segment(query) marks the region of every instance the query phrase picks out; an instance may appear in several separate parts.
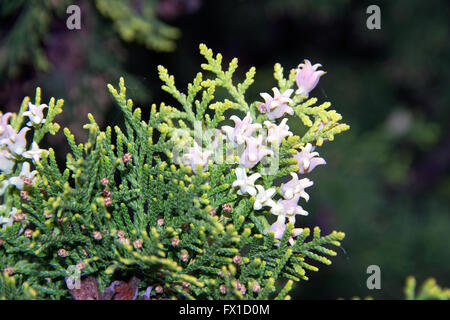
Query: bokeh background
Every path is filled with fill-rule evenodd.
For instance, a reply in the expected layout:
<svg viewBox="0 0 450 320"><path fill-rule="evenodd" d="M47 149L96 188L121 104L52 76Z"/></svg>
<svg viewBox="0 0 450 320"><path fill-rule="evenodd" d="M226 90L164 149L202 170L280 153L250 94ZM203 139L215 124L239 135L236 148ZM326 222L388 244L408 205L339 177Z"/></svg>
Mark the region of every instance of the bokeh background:
<svg viewBox="0 0 450 320"><path fill-rule="evenodd" d="M324 266L306 282L301 282L292 294L294 299L329 299L371 296L375 298L392 299L402 298L405 278L414 274L420 282L429 276L434 276L441 285L450 286L450 254L448 237L450 229L450 43L450 2L443 0L362 1L358 0L113 0L0 0L0 105L2 111L17 111L24 96L33 96L35 87L41 86L45 102L52 96L65 99L65 112L57 119L74 132L81 142L85 134L82 128L90 111L101 124L122 122L121 116L106 88L106 83L117 83L119 77L124 76L128 85L128 93L139 106L169 100L161 90L155 66L163 64L175 75L178 87L183 87L198 73L201 60L197 46L202 42L223 55L226 61L238 56L241 76L251 65L257 68L256 81L249 93L249 99L260 99L258 92L268 92L275 84L272 76L274 63L279 62L288 70L308 57L313 63L321 62L327 72L313 93L321 101L329 100L352 128L319 150L329 163L311 173L316 185L312 188L310 201L305 207L311 215L299 220L302 226L320 226L325 233L335 229L346 232L347 236L332 266ZM81 30L68 30L66 26L66 7L75 3L81 7ZM381 30L368 30L366 9L371 3L381 7ZM374 264L381 267L381 290L367 290L367 267ZM46 141L58 151L62 161L67 148L62 133Z"/></svg>

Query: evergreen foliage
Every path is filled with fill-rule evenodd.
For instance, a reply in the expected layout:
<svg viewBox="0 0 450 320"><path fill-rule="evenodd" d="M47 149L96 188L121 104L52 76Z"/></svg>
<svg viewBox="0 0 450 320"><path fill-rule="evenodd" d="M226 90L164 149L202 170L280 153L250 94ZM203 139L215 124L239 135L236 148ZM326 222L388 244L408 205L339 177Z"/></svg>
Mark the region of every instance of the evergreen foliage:
<svg viewBox="0 0 450 320"><path fill-rule="evenodd" d="M308 273L318 271L317 263L331 265L329 258L337 254L329 246L339 246L345 233L335 231L323 237L319 228L294 228L295 216L280 212L284 201L298 200L287 195L288 184L280 184L280 180L301 170L312 171L317 152L310 153L312 145L318 146L348 128L328 102L316 106L317 100L298 93L287 103L278 106L294 109L292 115L300 118L307 128L305 136L283 134L279 144L272 142L265 159L278 161L278 170L268 170L258 153L258 163L251 164L253 138L248 136L245 143L249 156L242 163L243 153L226 158L227 149L208 133L208 128L224 134L225 127L219 128L226 118L225 113L247 113L247 119L259 127L277 125L268 113L263 113L261 101L249 102L244 93L253 82L255 68L248 71L243 82L236 84L232 77L238 66L235 58L224 70L221 55L216 55L204 45L200 45L200 51L207 61L201 67L213 75L207 78L199 72L184 94L176 87L174 79L163 66L159 66L159 75L164 84L162 88L176 98L177 106L152 105L149 118L142 120L142 111L127 97L125 82L121 77L118 87L107 85L125 119L124 128L108 126L103 132L91 114L84 128L90 133L86 143L78 143L66 127L64 133L72 150L63 169L58 167L54 149L41 150L37 145L46 133L55 134L59 127L53 120L62 110L63 101L51 99L48 105L42 105L38 87L33 105L26 97L17 115L11 115L9 128L7 114L2 115L3 127L13 138L3 142L4 164L13 163L0 176L3 191L2 224L0 231L0 268L5 274L0 281L0 293L7 298L66 299L76 295L68 287L74 273L81 276L81 290L86 290L84 280L95 277L100 292L109 292L119 280L139 279L135 298L187 299L287 299L294 282L308 279ZM264 192L272 190L287 200L261 199L260 194L238 190L240 169L261 177ZM282 93L292 89L300 69L292 69L288 78L284 78L283 69L277 63L274 74ZM27 125L33 128L32 150L17 152L18 138L27 116L30 120ZM217 88L225 89L228 97L220 100L214 96ZM218 161L212 161L204 154L219 150ZM37 110L43 106L47 109L45 117ZM272 225L271 213L279 217ZM32 164L37 171L26 172ZM301 196L307 200L303 187ZM304 211L295 203L296 210ZM263 208L255 206L261 201Z"/></svg>
<svg viewBox="0 0 450 320"><path fill-rule="evenodd" d="M450 288L443 288L439 286L434 278L429 278L425 280L418 292L416 292L416 279L411 276L407 278L406 283L404 290L405 296L407 300L450 300Z"/></svg>

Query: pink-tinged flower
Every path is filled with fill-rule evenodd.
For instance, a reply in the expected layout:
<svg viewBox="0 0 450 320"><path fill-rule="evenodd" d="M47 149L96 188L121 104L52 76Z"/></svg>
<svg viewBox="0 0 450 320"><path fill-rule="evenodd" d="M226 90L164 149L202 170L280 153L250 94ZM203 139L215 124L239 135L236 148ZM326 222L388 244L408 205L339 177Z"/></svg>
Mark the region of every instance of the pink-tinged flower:
<svg viewBox="0 0 450 320"><path fill-rule="evenodd" d="M277 190L274 188L270 188L266 190L265 190L263 186L259 185L255 185L256 189L258 190L258 194L256 195L255 200L253 207L254 210L259 210L264 206L268 206L272 207L276 204L272 198Z"/></svg>
<svg viewBox="0 0 450 320"><path fill-rule="evenodd" d="M311 152L314 150L313 146L309 143L307 145L303 147L301 152L297 152L294 156L294 157L297 161L297 165L299 166L299 173L303 174L311 172L316 166L326 164L326 161L322 158L318 157L320 153L316 152Z"/></svg>
<svg viewBox="0 0 450 320"><path fill-rule="evenodd" d="M226 126L222 126L222 130L226 133L228 139L234 143L234 145L240 145L245 142L245 138L250 137L255 130L262 128L261 124L252 124L252 119L250 113L247 114L242 120L234 115L229 118L235 122L235 127Z"/></svg>
<svg viewBox="0 0 450 320"><path fill-rule="evenodd" d="M274 205L271 210L270 210L272 214L280 216L280 215L285 217L288 218L289 222L295 223L295 216L299 214L300 215L308 216L308 212L304 210L301 206L298 205L298 200L299 202L300 195L296 195L298 196L294 196L292 199L286 200L280 200L276 203L275 207Z"/></svg>
<svg viewBox="0 0 450 320"><path fill-rule="evenodd" d="M0 171L3 173L9 173L11 172L13 167L14 167L15 161L10 153L7 149L0 149Z"/></svg>
<svg viewBox="0 0 450 320"><path fill-rule="evenodd" d="M245 138L246 146L244 152L240 155L239 160L240 165L246 168L253 168L256 164L260 162L263 157L269 155L274 155L273 151L268 149L264 148L262 144L262 134L257 137L253 137Z"/></svg>
<svg viewBox="0 0 450 320"><path fill-rule="evenodd" d="M260 93L260 96L265 100L264 104L259 106L259 110L263 113L267 113L268 118L272 120L282 117L286 113L292 115L294 114L294 109L288 105L293 103L290 97L294 91L293 89L289 89L281 93L278 88L274 87L273 90L274 94L273 98L269 93Z"/></svg>
<svg viewBox="0 0 450 320"><path fill-rule="evenodd" d="M296 77L296 81L298 86L296 93L303 96L308 97L310 92L314 89L319 81L320 77L327 72L321 70L317 71L318 68L321 67L321 64L312 65L310 61L305 59L303 63L298 66Z"/></svg>
<svg viewBox="0 0 450 320"><path fill-rule="evenodd" d="M29 159L32 159L34 163L35 163L39 162L41 155L44 152L46 152L46 150L40 149L37 143L35 142L33 142L31 149L28 151L23 152L22 156Z"/></svg>
<svg viewBox="0 0 450 320"><path fill-rule="evenodd" d="M13 177L9 179L9 183L16 186L19 190L22 190L25 182L25 179L30 179L31 183L32 182L34 181L34 177L37 173L36 169L30 172L30 165L28 162L24 162L20 173L19 176Z"/></svg>
<svg viewBox="0 0 450 320"><path fill-rule="evenodd" d="M273 145L277 144L277 145L281 144L282 139L288 136L292 136L294 134L293 133L289 131L289 126L285 125L288 119L284 118L278 126L276 124L269 121L265 121L264 123L268 130L267 142L271 143Z"/></svg>
<svg viewBox="0 0 450 320"><path fill-rule="evenodd" d="M28 110L21 115L26 116L31 120L27 123L28 126L33 125L37 125L45 122L44 116L43 114L43 110L49 107L45 104L37 105L33 105L30 101L28 104Z"/></svg>
<svg viewBox="0 0 450 320"><path fill-rule="evenodd" d="M277 220L271 226L267 231L267 233L271 231L274 232L274 238L278 240L281 240L283 236L286 229L285 218L284 216L278 216ZM303 232L303 228L294 228L291 235L288 240L291 246L295 245L294 238L296 237L302 233ZM277 243L274 245L278 246L281 244Z"/></svg>
<svg viewBox="0 0 450 320"><path fill-rule="evenodd" d="M196 174L200 165L201 167L201 171L203 171L207 170L208 166L208 159L213 153L213 151L207 150L203 152L202 152L197 143L197 142L194 141L194 147L190 148L188 153L183 155L183 160L186 165L190 165L192 169Z"/></svg>
<svg viewBox="0 0 450 320"><path fill-rule="evenodd" d="M1 143L7 145L12 154L17 155L22 155L22 154L25 150L27 141L26 140L26 133L31 129L27 127L23 127L17 134L10 135L9 137L2 140Z"/></svg>
<svg viewBox="0 0 450 320"><path fill-rule="evenodd" d="M9 136L17 134L16 133L16 131L8 124L10 117L11 119L12 113L7 113L3 114L0 118L0 141L4 140L2 139L7 139Z"/></svg>
<svg viewBox="0 0 450 320"><path fill-rule="evenodd" d="M281 215L280 214L277 218L276 223L275 221L267 231L268 232L272 231L273 233L274 231L274 238L280 240L282 237L286 228L285 221L285 216Z"/></svg>
<svg viewBox="0 0 450 320"><path fill-rule="evenodd" d="M284 184L281 185L281 190L283 197L287 200L289 200L295 197L295 196L299 196L303 198L307 201L309 200L309 195L305 192L305 188L312 186L314 184L313 181L309 180L308 178L298 179L298 178L297 174L293 173L291 173L292 179L288 182Z"/></svg>
<svg viewBox="0 0 450 320"><path fill-rule="evenodd" d="M261 175L260 173L255 173L248 177L247 176L245 168L240 167L235 169L236 178L237 179L233 182L232 187L239 187L239 190L237 192L238 195L242 195L246 193L248 193L252 196L256 196L257 192L255 186L255 181L262 176Z"/></svg>

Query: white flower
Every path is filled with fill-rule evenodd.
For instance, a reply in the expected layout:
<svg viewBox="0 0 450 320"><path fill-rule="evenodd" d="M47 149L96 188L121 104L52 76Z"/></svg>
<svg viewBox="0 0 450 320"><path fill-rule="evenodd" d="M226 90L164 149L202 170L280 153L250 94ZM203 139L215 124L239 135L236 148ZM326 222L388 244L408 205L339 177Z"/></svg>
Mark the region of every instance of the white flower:
<svg viewBox="0 0 450 320"><path fill-rule="evenodd" d="M254 210L259 210L264 206L268 206L273 207L275 204L274 200L272 200L273 195L275 194L276 190L275 188L270 188L266 190L265 190L263 186L259 185L255 186L258 191L253 207Z"/></svg>
<svg viewBox="0 0 450 320"><path fill-rule="evenodd" d="M37 105L33 105L30 101L28 104L29 110L25 112L21 115L26 116L31 120L27 123L28 126L33 125L37 125L45 122L44 116L43 113L43 109L49 107L45 104Z"/></svg>
<svg viewBox="0 0 450 320"><path fill-rule="evenodd" d="M19 176L13 177L9 179L9 183L14 185L20 190L24 189L23 188L25 178L26 179L31 179L32 182L34 178L34 177L37 173L36 169L31 172L30 171L30 165L28 162L24 162L20 173Z"/></svg>
<svg viewBox="0 0 450 320"><path fill-rule="evenodd" d="M262 134L257 137L253 137L245 138L246 143L246 147L241 156L240 154L239 161L240 165L246 168L253 168L256 164L260 162L263 157L269 155L274 155L273 151L268 149L264 148L262 142Z"/></svg>
<svg viewBox="0 0 450 320"><path fill-rule="evenodd" d="M278 215L276 222L274 222L271 226L266 232L267 233L271 231L274 232L274 238L280 240L282 237L286 228L285 221L285 216L280 215L279 217Z"/></svg>
<svg viewBox="0 0 450 320"><path fill-rule="evenodd" d="M31 129L27 127L23 127L18 133L10 134L7 138L1 139L0 144L6 144L11 153L15 155L22 155L22 154L25 150L27 141L26 140L26 133Z"/></svg>
<svg viewBox="0 0 450 320"><path fill-rule="evenodd" d="M307 201L309 200L309 196L304 190L308 187L312 186L314 184L313 181L309 180L308 178L304 178L299 180L297 174L293 173L291 173L292 179L288 182L286 183L281 185L281 191L284 198L288 200L294 198L295 196L299 196L303 198Z"/></svg>
<svg viewBox="0 0 450 320"><path fill-rule="evenodd" d="M288 200L280 200L275 204L277 205L273 206L271 210L270 210L272 214L280 216L280 215L285 217L289 219L289 222L295 223L295 217L297 214L306 216L309 213L300 206L298 206L298 203L300 196L298 195Z"/></svg>
<svg viewBox="0 0 450 320"><path fill-rule="evenodd" d="M284 118L278 126L276 124L269 121L265 121L264 123L268 129L268 131L267 142L278 145L281 144L282 139L288 136L292 136L294 134L293 133L289 131L289 126L285 125L288 120L287 118Z"/></svg>
<svg viewBox="0 0 450 320"><path fill-rule="evenodd" d="M321 70L317 71L318 68L321 67L321 64L312 65L309 60L304 60L304 63L300 64L297 69L296 80L298 87L296 94L302 95L308 98L310 91L313 90L319 81L320 77L327 72Z"/></svg>
<svg viewBox="0 0 450 320"><path fill-rule="evenodd" d="M316 166L326 164L326 162L323 158L319 158L319 153L317 152L312 152L314 149L310 143L307 144L307 145L303 147L301 152L297 152L297 154L293 156L297 160L297 164L299 167L299 173L303 174L311 172Z"/></svg>
<svg viewBox="0 0 450 320"><path fill-rule="evenodd" d="M12 135L16 134L15 130L8 124L10 117L11 119L12 113L9 112L4 114L0 117L0 141L7 138L11 135Z"/></svg>
<svg viewBox="0 0 450 320"><path fill-rule="evenodd" d="M281 240L283 236L286 229L285 218L284 216L278 216L277 220L271 226L266 232L267 233L271 231L274 232L274 238L278 240ZM304 229L300 228L294 228L292 231L292 236L291 234L288 241L292 247L295 243L293 239L302 233ZM281 244L277 243L276 242L275 246L279 246Z"/></svg>
<svg viewBox="0 0 450 320"><path fill-rule="evenodd" d="M237 194L242 195L246 193L248 193L252 196L256 196L257 193L254 182L262 176L258 173L255 173L248 177L247 176L245 168L240 167L235 169L235 173L237 179L233 182L232 187L237 187L241 188L237 191Z"/></svg>
<svg viewBox="0 0 450 320"><path fill-rule="evenodd" d="M259 106L259 110L264 113L267 113L268 118L272 120L282 117L286 113L293 115L294 111L292 107L288 106L294 102L290 98L291 94L295 91L293 89L289 89L282 93L281 94L278 88L274 87L273 89L274 95L273 97L266 93L260 93L260 96L265 100L264 104Z"/></svg>
<svg viewBox="0 0 450 320"><path fill-rule="evenodd" d="M183 155L183 160L186 164L191 166L193 171L197 173L199 165L201 166L202 170L203 171L207 170L208 166L208 159L213 153L212 151L208 150L202 152L199 147L197 143L194 141L194 147L190 148L189 152L188 153Z"/></svg>
<svg viewBox="0 0 450 320"><path fill-rule="evenodd" d="M5 173L9 173L11 172L13 167L14 167L15 161L12 156L10 152L6 149L0 149L0 171Z"/></svg>
<svg viewBox="0 0 450 320"><path fill-rule="evenodd" d="M235 127L225 126L221 128L226 134L229 140L233 142L235 146L240 145L244 143L246 137L250 137L255 130L262 128L261 124L252 124L252 119L250 113L247 113L246 117L242 120L238 118L238 117L234 115L229 118L235 122Z"/></svg>
<svg viewBox="0 0 450 320"><path fill-rule="evenodd" d="M30 150L23 153L22 156L29 159L33 159L34 164L35 163L39 162L41 155L44 152L46 152L46 150L40 149L37 143L35 142L34 141Z"/></svg>

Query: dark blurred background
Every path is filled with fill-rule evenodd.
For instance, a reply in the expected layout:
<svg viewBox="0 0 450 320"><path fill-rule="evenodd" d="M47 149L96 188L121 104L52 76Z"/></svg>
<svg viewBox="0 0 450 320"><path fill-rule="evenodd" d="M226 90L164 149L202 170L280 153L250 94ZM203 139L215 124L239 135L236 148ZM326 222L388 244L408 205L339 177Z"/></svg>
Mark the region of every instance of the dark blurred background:
<svg viewBox="0 0 450 320"><path fill-rule="evenodd" d="M223 55L226 61L238 56L240 64L238 73L242 76L251 65L257 68L256 81L248 95L251 100L260 99L258 92L268 92L275 84L272 76L274 63L279 62L287 69L295 67L305 58L323 65L327 73L312 94L322 101L330 100L351 129L319 149L329 165L315 169L311 176L315 182L309 203L305 207L311 215L298 220L304 226L320 226L325 233L335 229L344 231L347 236L332 266L324 266L306 282L301 282L292 294L295 299L329 299L371 296L375 298L394 299L403 297L402 290L406 276L415 275L419 282L433 275L441 285L450 286L450 253L447 236L450 230L450 138L448 129L450 125L450 2L443 0L358 1L354 0L190 0L131 1L0 0L0 105L3 111L17 111L23 96L33 96L35 87L41 86L45 102L52 96L65 99L65 112L58 119L83 141L82 125L87 121L86 113L91 112L100 123L122 123L121 115L107 91L105 83L116 84L120 75L125 77L129 94L137 105L147 106L171 99L161 91L156 66L163 63L176 78L177 84L181 89L196 75L202 62L197 46L202 42ZM81 8L81 30L68 30L66 26L66 7L77 3ZM381 30L370 30L366 27L367 7L376 3L381 9ZM381 269L381 290L368 290L366 285L368 265L378 265ZM67 148L60 133L49 141L62 157Z"/></svg>

